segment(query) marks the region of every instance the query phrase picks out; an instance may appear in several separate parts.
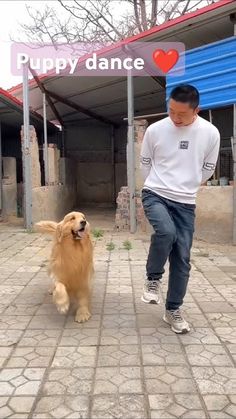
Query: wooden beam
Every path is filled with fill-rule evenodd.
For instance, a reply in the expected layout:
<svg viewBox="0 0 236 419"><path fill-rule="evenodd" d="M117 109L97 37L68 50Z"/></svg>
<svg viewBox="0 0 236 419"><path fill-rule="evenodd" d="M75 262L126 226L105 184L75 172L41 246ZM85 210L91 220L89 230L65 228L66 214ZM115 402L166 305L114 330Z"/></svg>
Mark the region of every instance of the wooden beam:
<svg viewBox="0 0 236 419"><path fill-rule="evenodd" d="M45 93L48 104L55 116L58 121L60 122L61 126L64 126L64 123L60 115L45 88L43 84L40 80L37 74L34 70L29 67L29 69L36 82L42 93Z"/></svg>
<svg viewBox="0 0 236 419"><path fill-rule="evenodd" d="M51 91L45 89L48 95L58 101L68 106L77 111L87 115L106 124L112 125L116 127L120 126L116 123L107 118L100 115L88 109L81 106L67 98L65 98Z"/></svg>

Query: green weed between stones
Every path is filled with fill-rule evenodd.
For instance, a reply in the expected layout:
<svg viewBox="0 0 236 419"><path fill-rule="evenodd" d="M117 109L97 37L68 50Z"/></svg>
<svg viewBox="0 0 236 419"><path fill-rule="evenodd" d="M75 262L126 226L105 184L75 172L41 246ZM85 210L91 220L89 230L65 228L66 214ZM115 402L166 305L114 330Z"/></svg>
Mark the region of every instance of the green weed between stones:
<svg viewBox="0 0 236 419"><path fill-rule="evenodd" d="M93 229L92 232L93 237L98 238L104 237L103 236L104 232L102 230L98 229Z"/></svg>
<svg viewBox="0 0 236 419"><path fill-rule="evenodd" d="M129 240L125 240L123 243L123 248L127 250L131 250L132 248L132 244Z"/></svg>
<svg viewBox="0 0 236 419"><path fill-rule="evenodd" d="M113 251L115 248L115 244L112 242L108 243L107 242L106 249L109 251Z"/></svg>

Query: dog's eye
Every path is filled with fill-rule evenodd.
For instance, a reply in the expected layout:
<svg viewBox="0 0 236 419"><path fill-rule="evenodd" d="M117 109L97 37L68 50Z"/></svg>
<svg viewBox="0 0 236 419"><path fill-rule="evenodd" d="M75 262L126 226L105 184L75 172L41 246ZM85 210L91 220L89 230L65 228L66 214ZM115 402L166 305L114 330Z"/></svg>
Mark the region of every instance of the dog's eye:
<svg viewBox="0 0 236 419"><path fill-rule="evenodd" d="M72 221L75 220L75 216L72 216L70 220Z"/></svg>

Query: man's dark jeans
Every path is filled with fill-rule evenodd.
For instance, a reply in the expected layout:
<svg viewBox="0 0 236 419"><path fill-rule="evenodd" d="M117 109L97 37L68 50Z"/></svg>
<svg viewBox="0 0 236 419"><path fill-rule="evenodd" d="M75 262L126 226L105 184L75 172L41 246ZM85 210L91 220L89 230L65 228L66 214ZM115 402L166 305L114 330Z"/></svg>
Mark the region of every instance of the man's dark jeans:
<svg viewBox="0 0 236 419"><path fill-rule="evenodd" d="M189 273L191 268L190 261L190 254L192 243L194 230L195 212L196 204L185 204L170 200L160 196L144 188L142 194L142 201L145 214L154 231L151 238L151 242L146 267L148 279L160 279L165 271L164 266L169 256L169 279L166 303L166 310L175 310L181 306L185 295L189 278Z"/></svg>

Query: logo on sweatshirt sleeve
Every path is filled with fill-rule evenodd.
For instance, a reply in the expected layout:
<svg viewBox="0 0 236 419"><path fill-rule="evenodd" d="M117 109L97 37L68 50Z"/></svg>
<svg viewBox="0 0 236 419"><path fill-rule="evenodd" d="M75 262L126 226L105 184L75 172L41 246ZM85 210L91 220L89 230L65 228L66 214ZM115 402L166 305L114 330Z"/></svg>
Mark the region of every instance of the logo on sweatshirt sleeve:
<svg viewBox="0 0 236 419"><path fill-rule="evenodd" d="M146 166L152 165L151 164L151 158L149 158L141 156L140 159L141 164L145 165Z"/></svg>
<svg viewBox="0 0 236 419"><path fill-rule="evenodd" d="M216 164L208 162L204 162L203 167L203 169L210 171L211 171L215 170Z"/></svg>
<svg viewBox="0 0 236 419"><path fill-rule="evenodd" d="M189 145L189 141L180 141L179 144L179 149L188 149Z"/></svg>

